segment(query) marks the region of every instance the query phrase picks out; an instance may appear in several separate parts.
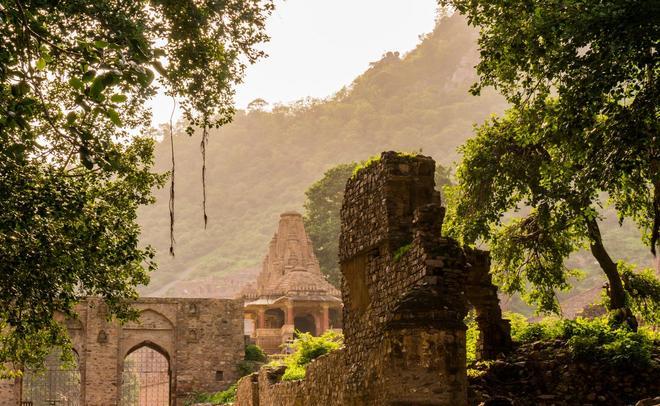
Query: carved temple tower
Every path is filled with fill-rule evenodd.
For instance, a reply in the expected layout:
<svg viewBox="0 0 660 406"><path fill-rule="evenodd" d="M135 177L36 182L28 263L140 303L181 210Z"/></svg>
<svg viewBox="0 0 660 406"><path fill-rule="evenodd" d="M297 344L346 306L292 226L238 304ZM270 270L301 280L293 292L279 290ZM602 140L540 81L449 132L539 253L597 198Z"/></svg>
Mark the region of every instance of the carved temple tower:
<svg viewBox="0 0 660 406"><path fill-rule="evenodd" d="M328 330L341 328L341 302L339 290L326 281L320 270L319 263L314 253L312 243L305 231L301 215L296 212L285 212L280 217L278 229L269 244L267 253L263 261L262 269L255 283L248 286L242 293L245 303L245 333L268 353L275 353L281 350L283 344L292 339L295 330L319 335Z"/></svg>

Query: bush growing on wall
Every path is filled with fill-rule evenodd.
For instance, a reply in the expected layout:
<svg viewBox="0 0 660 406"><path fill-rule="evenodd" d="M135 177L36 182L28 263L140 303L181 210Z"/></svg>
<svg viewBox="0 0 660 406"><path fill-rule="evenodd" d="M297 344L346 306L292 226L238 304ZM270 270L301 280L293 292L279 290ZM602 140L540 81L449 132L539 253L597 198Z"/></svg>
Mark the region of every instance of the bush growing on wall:
<svg viewBox="0 0 660 406"><path fill-rule="evenodd" d="M303 333L297 332L297 336L292 345L293 352L281 361L277 361L276 364L281 364L286 365L286 370L282 377L282 381L304 379L307 365L313 360L332 351L339 349L343 344L343 335L332 331L326 331L322 336L315 337L308 333Z"/></svg>
<svg viewBox="0 0 660 406"><path fill-rule="evenodd" d="M258 345L254 344L250 344L245 347L245 355L244 359L247 361L265 362L267 361L267 357L265 353Z"/></svg>
<svg viewBox="0 0 660 406"><path fill-rule="evenodd" d="M184 403L187 405L191 405L199 403L209 403L215 405L226 405L233 404L236 400L237 388L237 384L234 384L224 391L209 394L205 393L196 393L189 399Z"/></svg>
<svg viewBox="0 0 660 406"><path fill-rule="evenodd" d="M634 364L645 365L650 362L653 348L660 340L660 334L647 328L641 328L636 333L624 327L613 326L607 316L591 319L578 318L574 320L567 320L555 318L545 318L536 323L528 323L522 315L509 313L504 315L511 320L511 330L512 338L515 342L526 343L541 340L547 340L560 339L564 341L575 359L586 360L599 360L621 367L629 366Z"/></svg>

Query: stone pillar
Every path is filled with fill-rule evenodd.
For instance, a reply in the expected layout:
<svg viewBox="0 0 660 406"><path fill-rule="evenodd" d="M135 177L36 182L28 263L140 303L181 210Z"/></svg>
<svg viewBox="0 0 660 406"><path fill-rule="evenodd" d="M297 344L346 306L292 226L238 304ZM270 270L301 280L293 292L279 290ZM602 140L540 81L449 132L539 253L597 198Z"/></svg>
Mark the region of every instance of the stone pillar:
<svg viewBox="0 0 660 406"><path fill-rule="evenodd" d="M323 305L322 303L322 319L321 334L325 332L329 329L329 305L324 303Z"/></svg>
<svg viewBox="0 0 660 406"><path fill-rule="evenodd" d="M85 398L83 403L87 406L98 406L117 405L120 398L121 378L120 366L124 359L118 359L119 337L120 331L118 324L106 321L108 308L100 299L93 299L86 302L90 306L87 310L85 358L84 383Z"/></svg>
<svg viewBox="0 0 660 406"><path fill-rule="evenodd" d="M261 308L257 310L257 328L264 328L265 324L265 309Z"/></svg>
<svg viewBox="0 0 660 406"><path fill-rule="evenodd" d="M286 326L287 325L294 325L294 309L293 304L289 302L289 303L286 304L285 321Z"/></svg>
<svg viewBox="0 0 660 406"><path fill-rule="evenodd" d="M509 352L512 347L509 320L503 319L498 299L496 286L492 284L490 273L490 257L487 251L465 249L470 264L468 273L465 293L470 303L476 310L476 319L480 333L477 345L476 354L477 360L489 360L494 359L500 354Z"/></svg>

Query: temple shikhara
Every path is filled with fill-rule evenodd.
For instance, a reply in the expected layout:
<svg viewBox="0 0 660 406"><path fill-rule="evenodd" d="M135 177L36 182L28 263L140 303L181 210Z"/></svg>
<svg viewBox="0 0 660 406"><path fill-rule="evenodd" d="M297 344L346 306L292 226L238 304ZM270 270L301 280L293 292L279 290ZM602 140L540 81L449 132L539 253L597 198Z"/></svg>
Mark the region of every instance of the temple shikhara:
<svg viewBox="0 0 660 406"><path fill-rule="evenodd" d="M308 332L314 335L319 335L330 329L341 330L341 293L325 279L320 270L319 263L314 253L312 243L305 231L301 214L294 212L286 212L281 215L278 228L269 244L267 253L263 261L262 269L255 283L249 285L242 291L245 313L245 334L268 353L276 353L282 351L282 345L293 338L295 331Z"/></svg>

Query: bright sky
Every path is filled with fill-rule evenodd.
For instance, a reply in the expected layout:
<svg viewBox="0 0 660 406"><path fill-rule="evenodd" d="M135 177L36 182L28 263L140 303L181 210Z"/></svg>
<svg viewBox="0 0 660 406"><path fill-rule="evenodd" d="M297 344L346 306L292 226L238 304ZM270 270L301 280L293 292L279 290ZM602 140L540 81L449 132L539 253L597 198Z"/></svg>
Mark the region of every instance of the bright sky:
<svg viewBox="0 0 660 406"><path fill-rule="evenodd" d="M419 36L432 30L436 16L437 0L276 0L276 8L267 24L267 31L272 40L261 47L269 56L248 68L243 83L237 87L235 100L237 108L245 108L253 99L262 98L271 103L288 103L308 96L320 98L332 95L368 68L370 62L379 60L384 53L390 51L406 52L414 48L419 41ZM154 125L167 122L171 114L172 100L160 94L153 99Z"/></svg>

